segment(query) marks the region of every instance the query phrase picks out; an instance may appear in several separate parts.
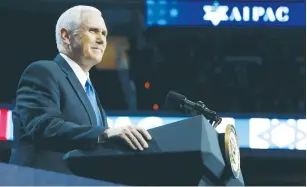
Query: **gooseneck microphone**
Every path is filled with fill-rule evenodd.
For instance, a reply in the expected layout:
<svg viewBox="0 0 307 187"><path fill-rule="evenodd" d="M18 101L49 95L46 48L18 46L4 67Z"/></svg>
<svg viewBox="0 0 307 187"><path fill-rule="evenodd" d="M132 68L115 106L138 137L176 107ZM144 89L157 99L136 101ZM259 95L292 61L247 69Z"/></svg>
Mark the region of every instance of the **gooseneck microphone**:
<svg viewBox="0 0 307 187"><path fill-rule="evenodd" d="M166 105L172 107L172 108L181 110L190 115L200 115L200 114L207 118L212 125L212 126L216 128L221 122L223 118L217 117L216 112L209 109L208 109L204 103L200 101L194 102L187 99L186 96L183 95L172 91L170 91L167 96L166 99Z"/></svg>

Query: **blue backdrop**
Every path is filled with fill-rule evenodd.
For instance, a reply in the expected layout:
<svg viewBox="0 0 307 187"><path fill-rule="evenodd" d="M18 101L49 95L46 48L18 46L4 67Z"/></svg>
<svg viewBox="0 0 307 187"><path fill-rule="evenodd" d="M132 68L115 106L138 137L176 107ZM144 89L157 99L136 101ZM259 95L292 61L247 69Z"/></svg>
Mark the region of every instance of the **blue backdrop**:
<svg viewBox="0 0 307 187"><path fill-rule="evenodd" d="M225 26L257 26L290 27L305 27L306 20L305 11L305 1L295 2L280 2L242 1L238 2L230 1L189 0L146 0L146 19L145 26L206 26L210 27Z"/></svg>

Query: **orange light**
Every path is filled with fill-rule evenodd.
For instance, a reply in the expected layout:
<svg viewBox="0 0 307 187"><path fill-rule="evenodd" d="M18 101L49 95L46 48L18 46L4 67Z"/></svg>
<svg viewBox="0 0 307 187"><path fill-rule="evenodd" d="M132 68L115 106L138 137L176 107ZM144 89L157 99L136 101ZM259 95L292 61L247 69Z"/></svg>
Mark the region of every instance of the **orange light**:
<svg viewBox="0 0 307 187"><path fill-rule="evenodd" d="M154 110L158 110L159 109L159 105L158 104L154 104L153 107Z"/></svg>
<svg viewBox="0 0 307 187"><path fill-rule="evenodd" d="M144 85L145 88L148 89L150 88L150 84L147 80Z"/></svg>

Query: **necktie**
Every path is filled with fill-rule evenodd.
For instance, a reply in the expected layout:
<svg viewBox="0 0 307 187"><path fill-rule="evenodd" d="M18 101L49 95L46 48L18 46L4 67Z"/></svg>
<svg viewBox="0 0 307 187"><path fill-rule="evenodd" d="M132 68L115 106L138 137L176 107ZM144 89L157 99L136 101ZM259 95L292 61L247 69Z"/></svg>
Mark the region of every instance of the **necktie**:
<svg viewBox="0 0 307 187"><path fill-rule="evenodd" d="M102 122L101 115L97 102L96 95L93 87L90 81L88 80L87 79L85 86L85 90L87 95L94 110L96 116L97 124L98 126L102 126Z"/></svg>

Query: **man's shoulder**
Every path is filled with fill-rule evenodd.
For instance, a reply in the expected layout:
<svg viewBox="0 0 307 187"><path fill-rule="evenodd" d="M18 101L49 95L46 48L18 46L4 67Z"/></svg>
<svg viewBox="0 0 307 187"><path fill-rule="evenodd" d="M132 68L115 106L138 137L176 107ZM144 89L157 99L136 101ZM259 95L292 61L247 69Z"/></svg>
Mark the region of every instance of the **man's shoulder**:
<svg viewBox="0 0 307 187"><path fill-rule="evenodd" d="M38 60L40 61L35 61L29 64L25 69L22 74L22 78L23 77L31 76L44 78L51 77L55 78L60 76L62 71L61 70L60 66L58 65L56 61L50 60Z"/></svg>
<svg viewBox="0 0 307 187"><path fill-rule="evenodd" d="M60 68L58 64L57 65L56 61L52 60L38 60L40 61L35 61L29 64L27 68L25 69L39 69L52 70L52 71Z"/></svg>

